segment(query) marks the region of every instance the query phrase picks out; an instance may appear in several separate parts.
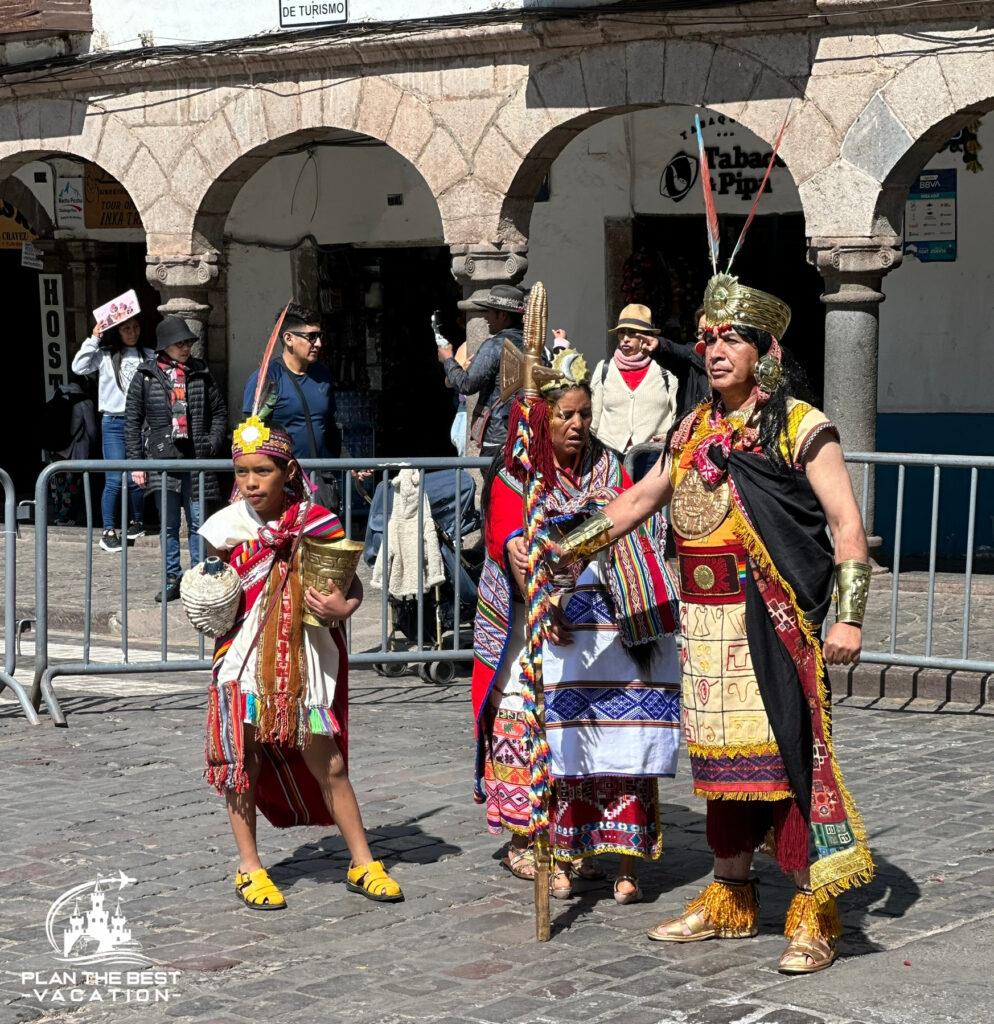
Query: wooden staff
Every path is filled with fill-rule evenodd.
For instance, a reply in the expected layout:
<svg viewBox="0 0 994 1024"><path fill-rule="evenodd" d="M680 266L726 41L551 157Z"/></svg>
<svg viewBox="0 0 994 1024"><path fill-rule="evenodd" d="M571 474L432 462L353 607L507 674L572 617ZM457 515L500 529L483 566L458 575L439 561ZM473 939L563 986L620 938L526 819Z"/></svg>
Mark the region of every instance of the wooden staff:
<svg viewBox="0 0 994 1024"><path fill-rule="evenodd" d="M543 485L541 468L536 462L535 431L531 422L532 413L547 418L547 410L540 397L539 384L555 377L552 371L541 365L547 322L547 301L544 287L538 282L531 289L525 316L523 353L507 339L504 343L500 369L503 402L521 389L522 396L513 418L516 431L512 450L513 460L525 473L524 532L528 553L528 570L526 582L527 624L527 644L521 661L523 702L529 738L530 794L531 803L529 832L532 839L535 862L534 886L537 941L548 941L551 933L550 902L551 851L549 834L550 758L545 732L545 713L542 668L542 645L548 626L547 573L543 560L541 533L544 520L541 504Z"/></svg>

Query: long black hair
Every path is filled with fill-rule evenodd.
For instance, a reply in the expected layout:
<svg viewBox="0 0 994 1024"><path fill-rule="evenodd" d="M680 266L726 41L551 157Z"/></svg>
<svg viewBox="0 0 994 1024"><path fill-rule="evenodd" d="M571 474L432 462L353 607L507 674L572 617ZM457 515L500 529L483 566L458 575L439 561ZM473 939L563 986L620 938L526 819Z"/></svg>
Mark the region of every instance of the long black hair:
<svg viewBox="0 0 994 1024"><path fill-rule="evenodd" d="M139 320L133 318L139 329L139 336L135 346L126 346L120 338L120 328L126 321L109 326L102 334L100 340L101 347L109 351L111 356L111 361L116 382L119 390L124 391L121 375L121 365L123 353L128 347L133 347L140 356L146 351L141 343L141 325Z"/></svg>
<svg viewBox="0 0 994 1024"><path fill-rule="evenodd" d="M783 382L777 387L761 410L759 424L759 442L764 454L779 474L788 470L788 459L792 462L794 456L787 427L787 396L806 398L809 390L807 379L802 367L788 350L781 347L781 363L784 374ZM732 324L734 330L744 339L756 347L760 358L768 353L773 341L770 333L742 324ZM718 403L720 395L714 394L712 401L712 408ZM783 448L788 453L785 459Z"/></svg>

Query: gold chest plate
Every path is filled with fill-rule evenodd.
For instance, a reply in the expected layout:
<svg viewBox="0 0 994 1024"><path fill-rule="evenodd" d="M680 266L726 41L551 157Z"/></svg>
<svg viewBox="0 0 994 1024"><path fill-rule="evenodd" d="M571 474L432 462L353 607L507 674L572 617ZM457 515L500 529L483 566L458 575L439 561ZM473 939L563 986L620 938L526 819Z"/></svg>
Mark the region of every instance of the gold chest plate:
<svg viewBox="0 0 994 1024"><path fill-rule="evenodd" d="M695 468L691 468L681 479L674 492L671 504L671 523L677 534L688 540L702 539L716 530L726 518L730 503L730 493L727 480L723 480L713 489L706 484Z"/></svg>

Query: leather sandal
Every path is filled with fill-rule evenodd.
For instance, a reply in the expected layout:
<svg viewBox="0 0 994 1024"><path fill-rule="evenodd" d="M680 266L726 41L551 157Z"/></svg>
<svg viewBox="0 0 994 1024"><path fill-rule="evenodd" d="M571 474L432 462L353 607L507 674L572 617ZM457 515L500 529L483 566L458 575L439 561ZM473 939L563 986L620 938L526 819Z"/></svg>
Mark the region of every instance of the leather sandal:
<svg viewBox="0 0 994 1024"><path fill-rule="evenodd" d="M287 905L285 899L280 891L272 881L264 867L245 874L237 869L235 883L236 895L248 906L253 910L270 911L285 909Z"/></svg>
<svg viewBox="0 0 994 1024"><path fill-rule="evenodd" d="M624 874L620 874L614 879L613 894L615 902L621 905L635 904L641 902L643 898L643 891L636 877L631 875ZM628 882L633 886L633 890L629 892L620 892L618 886L620 882Z"/></svg>
<svg viewBox="0 0 994 1024"><path fill-rule="evenodd" d="M606 878L606 874L596 863L592 858L581 858L572 862L574 875L579 878L590 881L601 881Z"/></svg>
<svg viewBox="0 0 994 1024"><path fill-rule="evenodd" d="M571 899L573 895L572 886L572 876L574 869L572 863L568 861L555 861L556 865L552 873L550 881L550 895L554 898L564 900Z"/></svg>
<svg viewBox="0 0 994 1024"><path fill-rule="evenodd" d="M359 893L372 900L380 902L398 902L404 899L400 885L388 875L381 860L366 864L353 866L348 869L346 886L347 890Z"/></svg>
<svg viewBox="0 0 994 1024"><path fill-rule="evenodd" d="M533 847L516 847L512 845L501 862L515 877L528 881L534 881L535 873L535 860Z"/></svg>
<svg viewBox="0 0 994 1024"><path fill-rule="evenodd" d="M813 934L803 922L794 933L787 948L779 961L778 972L791 975L813 973L828 968L837 957L836 940Z"/></svg>

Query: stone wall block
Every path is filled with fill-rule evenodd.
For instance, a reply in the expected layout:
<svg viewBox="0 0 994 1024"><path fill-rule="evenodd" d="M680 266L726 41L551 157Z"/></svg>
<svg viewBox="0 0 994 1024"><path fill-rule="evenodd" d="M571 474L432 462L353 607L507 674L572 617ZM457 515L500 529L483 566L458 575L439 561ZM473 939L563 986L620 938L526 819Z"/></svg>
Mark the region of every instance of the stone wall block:
<svg viewBox="0 0 994 1024"><path fill-rule="evenodd" d="M486 58L468 65L447 68L438 81L437 85L425 83L429 88L438 90L434 95L440 98L446 97L467 99L492 95L494 90L494 78L492 65Z"/></svg>
<svg viewBox="0 0 994 1024"><path fill-rule="evenodd" d="M534 94L531 83L527 87L521 90L516 97L499 111L495 124L514 149L523 158L528 155L535 145L558 126L558 120L553 118Z"/></svg>
<svg viewBox="0 0 994 1024"><path fill-rule="evenodd" d="M493 90L499 97L506 97L514 93L526 80L528 73L528 68L524 64L510 63L498 63L493 66Z"/></svg>
<svg viewBox="0 0 994 1024"><path fill-rule="evenodd" d="M223 114L218 114L209 122L200 128L190 141L203 158L213 176L218 177L240 156L240 150L227 119Z"/></svg>
<svg viewBox="0 0 994 1024"><path fill-rule="evenodd" d="M621 46L581 51L580 62L586 96L586 103L589 108L625 107L627 100L627 70L625 49Z"/></svg>
<svg viewBox="0 0 994 1024"><path fill-rule="evenodd" d="M217 117L222 110L240 94L241 90L232 86L227 86L214 82L202 82L192 81L188 83L190 93L189 100L189 121L195 124L206 123Z"/></svg>
<svg viewBox="0 0 994 1024"><path fill-rule="evenodd" d="M818 108L811 103L795 103L791 111L791 119L781 143L780 155L787 165L796 183L800 184L835 161L839 151L840 137ZM771 142L779 128L778 123L771 136Z"/></svg>
<svg viewBox="0 0 994 1024"><path fill-rule="evenodd" d="M188 147L187 153L168 176L170 192L195 210L212 183L213 176L207 165L195 147Z"/></svg>
<svg viewBox="0 0 994 1024"><path fill-rule="evenodd" d="M988 40L985 46L976 49L964 50L939 55L938 60L943 76L949 90L954 109L960 110L988 100L994 93L994 41Z"/></svg>
<svg viewBox="0 0 994 1024"><path fill-rule="evenodd" d="M260 86L267 130L270 139L277 139L291 134L299 130L301 123L300 105L295 83L282 83L278 86Z"/></svg>
<svg viewBox="0 0 994 1024"><path fill-rule="evenodd" d="M841 156L880 182L884 181L891 169L913 142L906 129L887 104L881 94L877 92L854 122L844 140L841 149Z"/></svg>
<svg viewBox="0 0 994 1024"><path fill-rule="evenodd" d="M41 130L40 105L43 101L21 98L15 100L15 108L19 129L19 137L26 142L40 139L42 137Z"/></svg>
<svg viewBox="0 0 994 1024"><path fill-rule="evenodd" d="M881 66L896 70L903 68L915 61L922 55L944 50L955 51L967 44L972 33L981 47L991 47L994 43L994 34L989 30L977 32L975 19L972 26L962 23L951 28L941 28L933 23L926 31L877 32L874 41L878 62Z"/></svg>
<svg viewBox="0 0 994 1024"><path fill-rule="evenodd" d="M875 220L875 210L880 192L880 184L874 177L841 158L816 173L798 185L805 221L806 231L809 236L832 235L855 237L871 236Z"/></svg>
<svg viewBox="0 0 994 1024"><path fill-rule="evenodd" d="M440 100L432 104L432 111L440 124L448 127L457 144L467 159L471 158L486 130L496 110L496 102L492 96L487 95L473 99Z"/></svg>
<svg viewBox="0 0 994 1024"><path fill-rule="evenodd" d="M452 245L476 246L497 244L503 196L487 189L473 179L465 179L439 199L439 208L442 220L445 239Z"/></svg>
<svg viewBox="0 0 994 1024"><path fill-rule="evenodd" d="M191 120L190 113L191 107L189 85L185 80L182 84L158 87L146 97L136 97L145 108L144 117L147 124L167 126L180 126L188 124Z"/></svg>
<svg viewBox="0 0 994 1024"><path fill-rule="evenodd" d="M299 110L301 125L307 127L315 127L324 124L324 93L330 83L319 77L301 79L298 84Z"/></svg>
<svg viewBox="0 0 994 1024"><path fill-rule="evenodd" d="M462 155L451 136L445 129L437 128L418 161L418 168L433 192L437 197L469 173L469 165Z"/></svg>
<svg viewBox="0 0 994 1024"><path fill-rule="evenodd" d="M192 230L193 214L186 202L176 198L180 193L163 196L143 213L143 224L147 233L151 235L168 235L183 238L187 240L183 248L188 246Z"/></svg>
<svg viewBox="0 0 994 1024"><path fill-rule="evenodd" d="M665 103L691 105L702 104L715 49L712 44L686 40L673 40L667 44L663 96Z"/></svg>
<svg viewBox="0 0 994 1024"><path fill-rule="evenodd" d="M659 104L663 96L663 84L666 56L666 43L662 40L630 43L625 49L626 81L626 99L629 104Z"/></svg>
<svg viewBox="0 0 994 1024"><path fill-rule="evenodd" d="M143 146L138 149L125 178L118 178L127 189L141 216L144 224L145 218L145 211L150 209L155 202L169 190L167 179L148 150Z"/></svg>
<svg viewBox="0 0 994 1024"><path fill-rule="evenodd" d="M76 132L81 122L82 113L77 102L71 98L41 100L37 102L39 139L62 140Z"/></svg>
<svg viewBox="0 0 994 1024"><path fill-rule="evenodd" d="M268 137L261 95L253 88L243 89L239 96L225 110L224 114L227 119L240 152L244 153L268 141Z"/></svg>
<svg viewBox="0 0 994 1024"><path fill-rule="evenodd" d="M803 84L806 99L813 101L833 126L840 137L844 137L856 119L876 92L894 76L888 69L847 75L842 79L820 76L810 78Z"/></svg>
<svg viewBox="0 0 994 1024"><path fill-rule="evenodd" d="M9 143L20 142L20 130L15 101L11 100L0 102L0 148L6 148Z"/></svg>
<svg viewBox="0 0 994 1024"><path fill-rule="evenodd" d="M354 129L384 141L389 136L403 94L400 89L377 78L368 78L363 81L362 94Z"/></svg>
<svg viewBox="0 0 994 1024"><path fill-rule="evenodd" d="M549 116L557 121L566 119L575 114L586 112L589 108L579 61L573 56L537 68L528 83L526 98L528 105L542 105L549 111Z"/></svg>
<svg viewBox="0 0 994 1024"><path fill-rule="evenodd" d="M758 34L733 38L728 40L725 45L727 49L746 53L759 62L762 66L779 75L788 78L807 77L811 70L811 49L808 35L804 33L778 33Z"/></svg>
<svg viewBox="0 0 994 1024"><path fill-rule="evenodd" d="M733 117L743 110L757 88L763 73L763 67L752 58L719 45L715 51L704 93L704 104L713 107L720 103L724 111ZM790 95L793 89L785 82L781 88L781 95Z"/></svg>
<svg viewBox="0 0 994 1024"><path fill-rule="evenodd" d="M520 158L498 129L491 127L484 133L473 162L473 177L502 194L506 194L510 188L520 164Z"/></svg>
<svg viewBox="0 0 994 1024"><path fill-rule="evenodd" d="M358 118L362 83L360 78L350 78L329 83L323 94L324 104L324 124L331 127L354 129Z"/></svg>
<svg viewBox="0 0 994 1024"><path fill-rule="evenodd" d="M879 69L883 63L878 60L878 41L871 35L858 34L854 35L844 33L837 35L826 35L813 40L814 53L811 64L811 76L828 75L834 76L872 72Z"/></svg>
<svg viewBox="0 0 994 1024"><path fill-rule="evenodd" d="M917 139L936 123L956 112L956 108L936 57L923 57L907 67L883 88L882 95L888 106L903 125L912 139ZM989 95L994 95L994 81L989 80L986 87Z"/></svg>
<svg viewBox="0 0 994 1024"><path fill-rule="evenodd" d="M402 96L387 143L414 163L424 149L435 129L435 122L430 112L423 102L409 92Z"/></svg>
<svg viewBox="0 0 994 1024"><path fill-rule="evenodd" d="M194 129L162 126L142 126L133 129L135 135L152 154L163 171L169 174L189 151Z"/></svg>
<svg viewBox="0 0 994 1024"><path fill-rule="evenodd" d="M104 129L94 161L106 171L121 180L125 170L132 161L139 147L138 141L130 130L113 116L104 116ZM162 177L156 165L155 170Z"/></svg>

